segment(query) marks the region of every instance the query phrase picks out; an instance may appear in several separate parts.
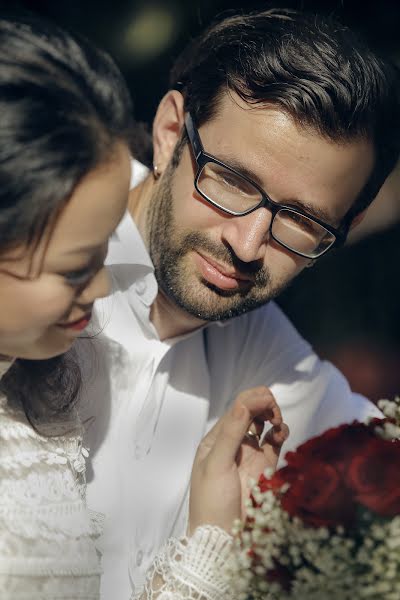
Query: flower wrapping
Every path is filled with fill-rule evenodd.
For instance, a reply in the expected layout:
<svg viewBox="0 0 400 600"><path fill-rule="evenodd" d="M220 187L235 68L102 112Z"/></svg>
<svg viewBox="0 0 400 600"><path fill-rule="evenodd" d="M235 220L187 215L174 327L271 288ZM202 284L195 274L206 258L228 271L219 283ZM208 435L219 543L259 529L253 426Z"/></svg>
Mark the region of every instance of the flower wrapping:
<svg viewBox="0 0 400 600"><path fill-rule="evenodd" d="M366 424L355 422L331 429L301 445L297 450L286 455L286 465L273 474L264 473L253 487L247 507L247 518L234 524L235 550L228 568L237 590L236 600L353 600L366 598L377 600L400 600L400 398L394 401L380 401L379 406L385 415L385 419L375 419Z"/></svg>

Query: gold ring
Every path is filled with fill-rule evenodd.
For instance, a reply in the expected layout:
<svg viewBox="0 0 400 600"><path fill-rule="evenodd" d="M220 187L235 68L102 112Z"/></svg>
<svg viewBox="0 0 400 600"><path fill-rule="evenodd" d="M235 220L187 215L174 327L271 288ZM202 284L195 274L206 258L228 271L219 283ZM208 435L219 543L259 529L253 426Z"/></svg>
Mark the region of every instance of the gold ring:
<svg viewBox="0 0 400 600"><path fill-rule="evenodd" d="M256 440L259 445L260 441L260 435L253 431L249 429L246 433L245 436L246 437L250 440Z"/></svg>

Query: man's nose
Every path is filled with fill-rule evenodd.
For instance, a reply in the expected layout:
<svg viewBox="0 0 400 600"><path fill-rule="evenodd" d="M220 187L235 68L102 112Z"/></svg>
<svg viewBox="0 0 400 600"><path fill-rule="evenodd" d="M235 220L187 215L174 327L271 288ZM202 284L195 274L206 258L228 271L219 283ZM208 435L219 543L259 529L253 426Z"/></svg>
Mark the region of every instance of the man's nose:
<svg viewBox="0 0 400 600"><path fill-rule="evenodd" d="M262 207L247 215L238 217L233 217L227 220L223 229L223 239L232 249L237 257L244 262L250 262L263 260L268 242L272 216L268 209Z"/></svg>

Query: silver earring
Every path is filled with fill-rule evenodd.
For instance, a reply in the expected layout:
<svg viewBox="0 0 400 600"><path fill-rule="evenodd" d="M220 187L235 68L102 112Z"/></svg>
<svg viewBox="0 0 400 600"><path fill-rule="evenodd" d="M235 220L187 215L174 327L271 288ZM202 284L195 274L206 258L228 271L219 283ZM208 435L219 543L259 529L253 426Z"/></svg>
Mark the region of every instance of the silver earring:
<svg viewBox="0 0 400 600"><path fill-rule="evenodd" d="M153 175L156 180L160 177L160 173L157 165L155 163L153 166Z"/></svg>
<svg viewBox="0 0 400 600"><path fill-rule="evenodd" d="M315 262L315 260L311 260L306 266L308 268L310 268L314 266Z"/></svg>

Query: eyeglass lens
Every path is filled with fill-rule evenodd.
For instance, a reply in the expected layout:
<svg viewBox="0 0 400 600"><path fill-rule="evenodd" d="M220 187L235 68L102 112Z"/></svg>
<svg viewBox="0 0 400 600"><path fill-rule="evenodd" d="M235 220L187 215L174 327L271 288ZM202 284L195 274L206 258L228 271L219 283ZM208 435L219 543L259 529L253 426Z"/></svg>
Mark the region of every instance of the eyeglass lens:
<svg viewBox="0 0 400 600"><path fill-rule="evenodd" d="M231 213L239 215L248 211L260 204L263 198L261 192L247 180L223 166L212 162L207 162L203 167L199 175L197 183L199 191L214 204ZM335 236L324 227L311 219L293 210L284 208L276 212L272 225L271 232L274 239L295 252L310 258L316 258L325 252L336 240Z"/></svg>

